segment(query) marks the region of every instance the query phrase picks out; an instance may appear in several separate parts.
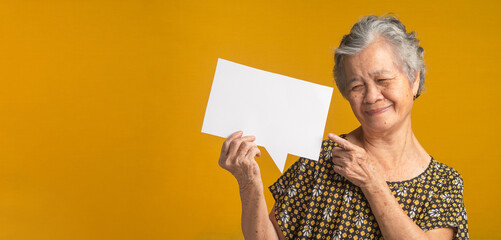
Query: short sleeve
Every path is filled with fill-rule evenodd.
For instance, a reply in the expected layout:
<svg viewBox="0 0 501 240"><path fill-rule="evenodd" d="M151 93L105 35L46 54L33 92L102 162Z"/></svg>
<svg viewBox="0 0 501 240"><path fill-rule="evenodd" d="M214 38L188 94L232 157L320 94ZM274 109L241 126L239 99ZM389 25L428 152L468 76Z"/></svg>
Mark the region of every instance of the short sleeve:
<svg viewBox="0 0 501 240"><path fill-rule="evenodd" d="M276 182L268 188L277 202L281 203L284 201L293 201L301 199L303 200L308 199L311 192L311 188L315 181L319 172L323 172L327 169L325 164L331 159L331 150L337 144L328 139L327 139L322 142L322 146L318 161L313 160L301 157L289 168L286 171ZM341 137L346 139L346 134L342 134ZM324 166L324 168L320 167Z"/></svg>
<svg viewBox="0 0 501 240"><path fill-rule="evenodd" d="M438 228L451 227L455 228L454 239L469 239L467 217L463 199L463 180L460 174L453 169L448 168L443 170L444 173L441 178L437 179L434 193L430 194L431 199L425 213L425 225L421 227L426 231Z"/></svg>
<svg viewBox="0 0 501 240"><path fill-rule="evenodd" d="M269 187L269 189L273 196L276 202L280 202L294 199L303 198L306 196L307 190L312 183L315 167L316 161L300 157L290 168L289 167L286 171L276 182Z"/></svg>

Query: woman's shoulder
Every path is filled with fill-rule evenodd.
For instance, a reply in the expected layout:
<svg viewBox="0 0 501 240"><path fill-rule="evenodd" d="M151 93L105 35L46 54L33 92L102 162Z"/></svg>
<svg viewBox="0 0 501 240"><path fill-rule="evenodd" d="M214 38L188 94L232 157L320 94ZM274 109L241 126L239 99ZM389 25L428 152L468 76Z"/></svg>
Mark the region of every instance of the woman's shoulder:
<svg viewBox="0 0 501 240"><path fill-rule="evenodd" d="M432 165L431 178L431 182L438 186L447 188L443 190L446 190L451 188L455 188L462 191L463 187L463 178L461 174L457 170L450 166L433 158L432 159Z"/></svg>
<svg viewBox="0 0 501 240"><path fill-rule="evenodd" d="M458 177L462 178L461 174L455 169L453 167L449 166L446 164L433 158L433 166L435 171L434 172L445 177Z"/></svg>

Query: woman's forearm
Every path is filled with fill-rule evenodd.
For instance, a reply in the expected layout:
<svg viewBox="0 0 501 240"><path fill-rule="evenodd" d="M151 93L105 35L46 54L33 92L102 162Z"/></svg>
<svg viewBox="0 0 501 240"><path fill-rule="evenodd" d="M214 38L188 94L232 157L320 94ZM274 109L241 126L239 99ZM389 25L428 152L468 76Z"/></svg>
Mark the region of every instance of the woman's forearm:
<svg viewBox="0 0 501 240"><path fill-rule="evenodd" d="M274 227L269 217L266 203L263 191L263 186L261 181L254 183L250 183L240 188L240 194L242 206L242 216L241 220L242 226L242 231L245 239L278 239L278 236Z"/></svg>
<svg viewBox="0 0 501 240"><path fill-rule="evenodd" d="M254 158L261 155L259 148L254 142L256 138L253 136L248 136L242 137L243 131L237 131L227 138L223 144L220 157L218 162L221 167L229 171L236 179L239 185L242 208L242 220L241 218L242 229L245 239L276 239L278 238L273 225L271 221L268 217L266 202L264 197L263 188L259 167Z"/></svg>
<svg viewBox="0 0 501 240"><path fill-rule="evenodd" d="M370 205L372 212L374 215L384 238L389 240L396 239L417 239L422 240L428 238L424 231L415 224L405 213L402 209L385 182L367 189L362 189L363 192Z"/></svg>

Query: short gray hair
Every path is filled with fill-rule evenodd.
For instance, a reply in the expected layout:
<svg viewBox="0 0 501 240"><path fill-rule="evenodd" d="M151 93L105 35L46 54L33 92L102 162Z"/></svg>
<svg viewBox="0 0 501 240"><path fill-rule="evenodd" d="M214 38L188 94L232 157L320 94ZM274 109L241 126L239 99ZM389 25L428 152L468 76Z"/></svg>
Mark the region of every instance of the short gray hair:
<svg viewBox="0 0 501 240"><path fill-rule="evenodd" d="M401 69L407 76L412 85L417 73L420 73L420 79L418 91L416 97L418 97L424 89L425 75L425 65L423 60L424 54L424 49L420 46L415 32L407 33L405 26L399 20L392 16L387 16L379 17L372 15L361 19L351 28L350 33L343 37L339 46L335 51L335 57L334 76L336 84L342 95L346 98L346 76L343 61L345 55L351 56L355 55L365 49L376 37L381 36L390 42L393 48L397 63Z"/></svg>

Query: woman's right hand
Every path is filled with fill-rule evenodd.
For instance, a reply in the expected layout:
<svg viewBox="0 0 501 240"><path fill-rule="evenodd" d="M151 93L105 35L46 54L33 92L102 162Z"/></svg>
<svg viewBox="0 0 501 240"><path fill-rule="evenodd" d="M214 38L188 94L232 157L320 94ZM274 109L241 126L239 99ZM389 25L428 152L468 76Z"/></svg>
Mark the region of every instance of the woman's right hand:
<svg viewBox="0 0 501 240"><path fill-rule="evenodd" d="M260 170L258 165L254 158L256 156L260 157L261 153L255 142L255 136L246 136L242 137L243 133L242 131L237 131L230 136L223 144L219 161L219 165L231 173L237 179L240 189L243 190L251 184L261 182Z"/></svg>

